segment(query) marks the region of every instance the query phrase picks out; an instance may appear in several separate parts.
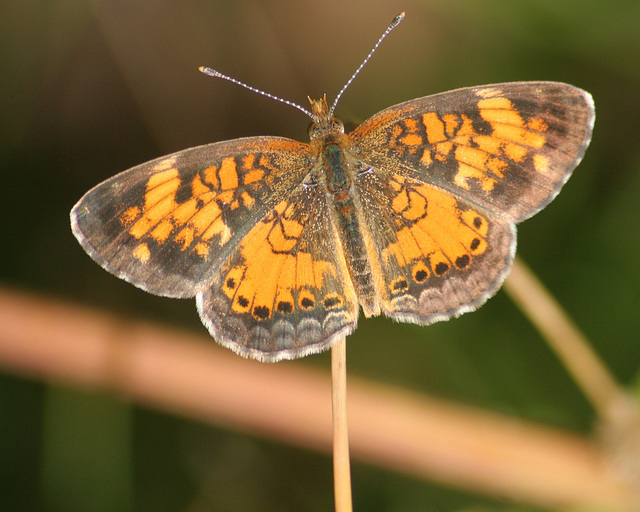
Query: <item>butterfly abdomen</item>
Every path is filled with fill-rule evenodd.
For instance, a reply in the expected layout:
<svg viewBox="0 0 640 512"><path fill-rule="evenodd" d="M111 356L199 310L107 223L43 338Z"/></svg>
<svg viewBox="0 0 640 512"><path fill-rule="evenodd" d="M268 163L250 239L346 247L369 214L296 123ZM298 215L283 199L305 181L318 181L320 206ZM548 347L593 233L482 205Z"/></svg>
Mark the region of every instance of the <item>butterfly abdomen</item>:
<svg viewBox="0 0 640 512"><path fill-rule="evenodd" d="M370 262L368 257L353 195L352 181L349 172L344 152L338 143L326 145L322 154L327 186L330 197L343 251L345 255L350 275L360 303L366 316L379 314L379 306Z"/></svg>

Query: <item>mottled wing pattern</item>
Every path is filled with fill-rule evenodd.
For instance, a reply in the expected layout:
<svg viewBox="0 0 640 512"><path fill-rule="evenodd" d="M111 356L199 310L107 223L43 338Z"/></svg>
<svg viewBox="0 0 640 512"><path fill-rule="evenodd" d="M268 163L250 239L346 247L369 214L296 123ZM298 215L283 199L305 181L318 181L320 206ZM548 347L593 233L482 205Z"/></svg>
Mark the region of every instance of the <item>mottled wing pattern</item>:
<svg viewBox="0 0 640 512"><path fill-rule="evenodd" d="M363 206L362 212L378 278L377 288L385 314L398 320L426 324L473 310L496 292L509 270L514 256L516 241L515 223L530 217L553 199L581 159L590 140L594 116L593 103L588 93L564 84L542 82L500 84L462 89L410 101L381 111L350 134L361 171L356 184Z"/></svg>
<svg viewBox="0 0 640 512"><path fill-rule="evenodd" d="M311 169L310 145L283 138L271 137L256 137L216 143L188 149L132 168L102 183L91 190L76 204L71 213L71 223L74 234L88 254L106 270L146 291L160 295L176 297L191 297L204 287L245 234L272 208L282 201Z"/></svg>
<svg viewBox="0 0 640 512"><path fill-rule="evenodd" d="M362 124L351 134L351 138L362 154L363 161L382 169L391 169L407 178L433 185L513 222L520 222L540 210L553 199L582 158L590 140L595 115L592 98L587 92L566 84L551 82L516 82L465 88L413 100L383 110Z"/></svg>
<svg viewBox="0 0 640 512"><path fill-rule="evenodd" d="M214 338L223 345L244 356L270 362L301 357L327 349L337 337L347 335L355 329L358 316L358 302L327 202L326 189L312 179L310 183L300 186L285 200L276 205L244 238L213 278L208 287L196 296L198 309L202 319Z"/></svg>

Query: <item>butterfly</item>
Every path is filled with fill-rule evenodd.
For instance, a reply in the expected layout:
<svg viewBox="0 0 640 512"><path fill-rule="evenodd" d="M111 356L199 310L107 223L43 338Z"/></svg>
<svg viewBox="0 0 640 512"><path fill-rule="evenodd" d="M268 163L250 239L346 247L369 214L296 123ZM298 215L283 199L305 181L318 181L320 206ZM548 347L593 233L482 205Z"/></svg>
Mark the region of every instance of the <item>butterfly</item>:
<svg viewBox="0 0 640 512"><path fill-rule="evenodd" d="M325 97L310 101L310 111L277 97L306 113L312 119L308 143L272 136L242 138L194 147L136 166L105 181L86 193L71 211L71 229L85 251L104 269L150 293L175 298L195 298L199 315L214 339L240 355L266 362L297 358L329 348L335 340L354 332L361 307L366 317L382 314L395 320L425 325L475 310L498 290L510 269L516 248L516 224L534 215L555 197L583 156L590 141L595 116L593 100L586 91L558 82L515 82L464 88L407 101L380 111L349 133L333 112L345 85L330 108ZM402 19L398 16L348 82L352 80L388 32ZM204 72L251 87L205 67Z"/></svg>

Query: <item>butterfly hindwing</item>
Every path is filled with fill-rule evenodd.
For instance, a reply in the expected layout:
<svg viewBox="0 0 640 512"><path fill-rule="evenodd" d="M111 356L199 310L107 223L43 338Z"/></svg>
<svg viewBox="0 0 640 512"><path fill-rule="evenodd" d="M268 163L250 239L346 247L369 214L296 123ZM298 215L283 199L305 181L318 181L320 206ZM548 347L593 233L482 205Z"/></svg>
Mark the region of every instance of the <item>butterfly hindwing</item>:
<svg viewBox="0 0 640 512"><path fill-rule="evenodd" d="M326 192L322 186L299 186L287 199L282 201L253 227L222 266L205 290L197 296L198 311L213 336L222 344L244 356L266 361L295 358L324 350L339 336L345 336L355 329L358 315L358 302L327 202Z"/></svg>
<svg viewBox="0 0 640 512"><path fill-rule="evenodd" d="M486 212L433 186L378 169L362 174L356 187L362 202L376 207L368 207L363 213L371 243L380 304L385 315L400 321L408 321L424 325L455 316L474 309L496 292L510 268L515 251L516 233L513 224Z"/></svg>

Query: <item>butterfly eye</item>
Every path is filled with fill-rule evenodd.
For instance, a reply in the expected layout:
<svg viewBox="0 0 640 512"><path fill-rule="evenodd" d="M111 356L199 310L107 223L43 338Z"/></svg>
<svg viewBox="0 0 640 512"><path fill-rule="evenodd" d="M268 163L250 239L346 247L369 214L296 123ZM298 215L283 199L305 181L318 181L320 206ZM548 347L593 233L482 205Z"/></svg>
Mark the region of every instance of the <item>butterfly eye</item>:
<svg viewBox="0 0 640 512"><path fill-rule="evenodd" d="M334 117L331 121L331 131L336 132L344 133L344 123L339 119Z"/></svg>
<svg viewBox="0 0 640 512"><path fill-rule="evenodd" d="M315 138L319 132L319 128L317 124L318 123L312 122L308 125L307 131L310 138L311 139Z"/></svg>

